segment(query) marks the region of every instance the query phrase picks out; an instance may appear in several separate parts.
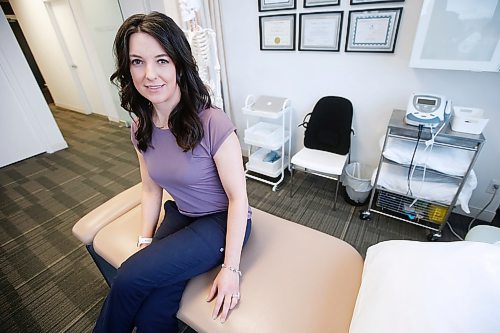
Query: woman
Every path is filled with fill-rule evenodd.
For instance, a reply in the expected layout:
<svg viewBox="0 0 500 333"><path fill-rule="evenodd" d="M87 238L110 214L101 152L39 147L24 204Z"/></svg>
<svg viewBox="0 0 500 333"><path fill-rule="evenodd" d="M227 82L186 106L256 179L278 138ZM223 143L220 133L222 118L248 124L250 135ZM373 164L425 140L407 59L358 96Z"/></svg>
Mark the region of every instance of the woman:
<svg viewBox="0 0 500 333"><path fill-rule="evenodd" d="M233 125L223 111L212 107L209 93L200 78L188 43L181 29L167 16L154 12L147 15L140 14L129 17L120 28L115 39L114 50L118 68L110 79L119 86L122 106L136 116L131 131L132 141L137 151L142 182L142 229L138 243L140 250L123 263L106 299L95 327L94 332L130 332L135 325L139 332L177 332L176 314L183 291L189 279L217 266L221 267L206 301L216 298L212 316L224 322L230 310L238 304L240 275L239 266L242 246L249 237L251 224L240 146ZM167 190L175 200L164 203L165 217L159 228L155 231L161 208L163 188Z"/></svg>

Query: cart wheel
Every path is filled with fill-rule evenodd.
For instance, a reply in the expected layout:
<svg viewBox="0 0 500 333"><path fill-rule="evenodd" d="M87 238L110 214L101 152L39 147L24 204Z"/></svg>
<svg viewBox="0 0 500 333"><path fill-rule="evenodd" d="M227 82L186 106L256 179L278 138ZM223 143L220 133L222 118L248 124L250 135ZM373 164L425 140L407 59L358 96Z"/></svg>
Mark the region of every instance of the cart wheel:
<svg viewBox="0 0 500 333"><path fill-rule="evenodd" d="M442 236L443 235L439 232L435 233L430 233L427 235L427 239L430 241L435 241L439 240Z"/></svg>
<svg viewBox="0 0 500 333"><path fill-rule="evenodd" d="M360 219L363 220L368 220L372 219L370 217L370 212L368 211L362 211L360 214Z"/></svg>

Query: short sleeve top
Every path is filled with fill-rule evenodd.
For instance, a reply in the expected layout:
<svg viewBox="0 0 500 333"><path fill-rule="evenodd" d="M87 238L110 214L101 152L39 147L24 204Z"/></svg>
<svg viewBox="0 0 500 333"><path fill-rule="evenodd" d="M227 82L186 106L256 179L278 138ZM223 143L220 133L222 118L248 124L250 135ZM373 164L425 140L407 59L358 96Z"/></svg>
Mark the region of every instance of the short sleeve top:
<svg viewBox="0 0 500 333"><path fill-rule="evenodd" d="M149 175L157 184L168 192L174 199L180 212L189 216L201 216L228 210L228 198L224 190L213 158L222 144L236 128L228 117L222 110L215 108L210 108L202 111L199 115L204 131L204 135L201 141L194 149L185 152L178 146L174 136L169 129L161 129L153 126L151 143L153 147L148 147L147 152L142 152ZM135 133L138 124L133 123L131 131L131 138L133 143L137 148L137 142L135 138Z"/></svg>

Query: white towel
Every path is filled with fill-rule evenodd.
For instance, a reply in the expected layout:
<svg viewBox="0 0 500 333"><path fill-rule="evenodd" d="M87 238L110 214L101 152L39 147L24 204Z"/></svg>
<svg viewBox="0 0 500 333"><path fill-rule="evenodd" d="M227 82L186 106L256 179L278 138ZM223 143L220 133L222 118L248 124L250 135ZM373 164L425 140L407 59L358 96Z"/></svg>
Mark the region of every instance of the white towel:
<svg viewBox="0 0 500 333"><path fill-rule="evenodd" d="M457 192L459 184L457 179L427 171L422 182L422 178L423 174L421 170L415 172L411 180L410 185L412 196L420 199L438 202L449 206ZM408 168L388 163L383 163L377 183L377 185L403 195L408 195ZM458 197L456 204L459 205L464 212L470 213L468 204L473 191L477 186L477 177L472 169L469 175L465 180L465 183ZM373 174L371 183L374 184L377 170L375 170Z"/></svg>

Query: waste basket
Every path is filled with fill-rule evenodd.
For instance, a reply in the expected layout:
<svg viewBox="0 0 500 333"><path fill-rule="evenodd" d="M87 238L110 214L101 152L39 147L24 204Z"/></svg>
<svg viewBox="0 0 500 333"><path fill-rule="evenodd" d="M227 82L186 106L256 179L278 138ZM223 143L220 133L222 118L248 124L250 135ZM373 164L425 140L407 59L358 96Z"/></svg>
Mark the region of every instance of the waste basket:
<svg viewBox="0 0 500 333"><path fill-rule="evenodd" d="M358 162L353 162L348 164L347 164L342 175L342 182L345 187L344 198L349 203L355 205L360 205L364 204L367 200L371 191L372 187L371 182L371 177L373 170L371 167L361 164Z"/></svg>

